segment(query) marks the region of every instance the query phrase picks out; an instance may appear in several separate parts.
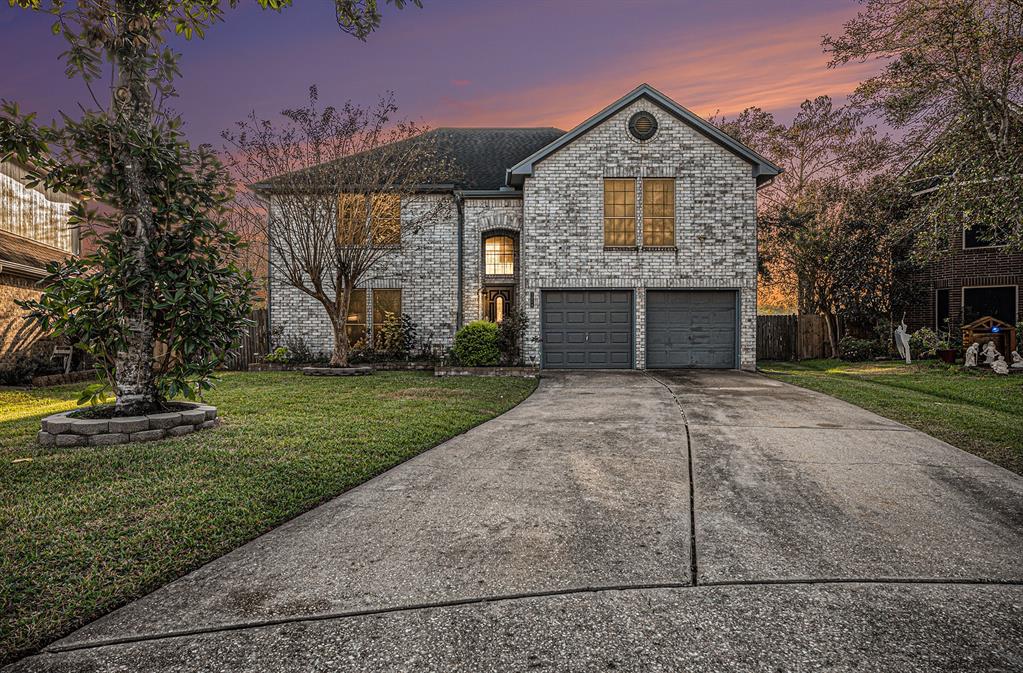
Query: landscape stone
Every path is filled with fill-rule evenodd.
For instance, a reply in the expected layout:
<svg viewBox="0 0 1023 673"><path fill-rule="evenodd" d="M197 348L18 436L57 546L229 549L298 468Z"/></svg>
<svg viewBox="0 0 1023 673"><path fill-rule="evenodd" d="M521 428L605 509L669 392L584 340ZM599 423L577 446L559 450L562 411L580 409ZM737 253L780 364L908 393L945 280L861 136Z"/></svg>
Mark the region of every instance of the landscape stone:
<svg viewBox="0 0 1023 673"><path fill-rule="evenodd" d="M109 422L109 430L113 433L132 433L147 430L149 426L148 418L144 416L134 416L130 417L111 418Z"/></svg>
<svg viewBox="0 0 1023 673"><path fill-rule="evenodd" d="M59 447L67 447L84 445L87 441L87 437L68 433L55 435L55 444Z"/></svg>
<svg viewBox="0 0 1023 673"><path fill-rule="evenodd" d="M206 416L204 409L194 409L184 410L180 412L181 420L184 423L195 425L201 424L205 420Z"/></svg>
<svg viewBox="0 0 1023 673"><path fill-rule="evenodd" d="M106 419L69 418L71 423L69 431L79 435L93 435L102 434L108 432L110 422Z"/></svg>
<svg viewBox="0 0 1023 673"><path fill-rule="evenodd" d="M149 422L150 429L167 429L175 427L181 423L181 414L178 412L169 412L167 413L152 414L148 416Z"/></svg>
<svg viewBox="0 0 1023 673"><path fill-rule="evenodd" d="M45 446L51 446L55 445L55 435L45 431L40 430L37 434L37 440L40 445Z"/></svg>
<svg viewBox="0 0 1023 673"><path fill-rule="evenodd" d="M133 433L129 436L129 440L133 442L140 442L158 440L166 437L166 430L162 429L154 429L152 430L147 430Z"/></svg>
<svg viewBox="0 0 1023 673"><path fill-rule="evenodd" d="M89 444L95 446L114 445L127 442L129 435L122 433L105 433L107 434L92 435L89 440Z"/></svg>
<svg viewBox="0 0 1023 673"><path fill-rule="evenodd" d="M191 425L180 425L175 427L169 428L167 431L169 436L179 437L190 433L194 431L195 427Z"/></svg>
<svg viewBox="0 0 1023 673"><path fill-rule="evenodd" d="M43 420L42 425L42 429L52 434L59 434L69 431L71 425L71 421L68 417L69 412L64 412L52 415Z"/></svg>

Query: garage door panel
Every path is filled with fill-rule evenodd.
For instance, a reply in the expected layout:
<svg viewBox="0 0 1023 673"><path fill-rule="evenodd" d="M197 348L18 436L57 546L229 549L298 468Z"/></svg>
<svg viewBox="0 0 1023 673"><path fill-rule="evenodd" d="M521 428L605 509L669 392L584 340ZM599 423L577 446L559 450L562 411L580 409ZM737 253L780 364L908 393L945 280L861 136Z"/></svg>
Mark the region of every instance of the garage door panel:
<svg viewBox="0 0 1023 673"><path fill-rule="evenodd" d="M736 293L732 291L669 291L649 290L647 294L647 366L651 368L734 368L736 364Z"/></svg>
<svg viewBox="0 0 1023 673"><path fill-rule="evenodd" d="M544 367L589 368L630 368L632 364L633 337L632 320L632 292L625 290L606 291L586 290L558 290L542 292L542 314L544 318L542 341L542 362Z"/></svg>

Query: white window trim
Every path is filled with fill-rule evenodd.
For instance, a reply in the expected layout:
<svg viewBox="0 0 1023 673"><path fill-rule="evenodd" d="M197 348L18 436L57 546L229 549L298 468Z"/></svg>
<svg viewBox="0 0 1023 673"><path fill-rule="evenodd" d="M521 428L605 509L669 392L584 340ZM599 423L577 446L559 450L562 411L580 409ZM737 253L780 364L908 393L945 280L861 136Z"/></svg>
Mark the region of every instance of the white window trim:
<svg viewBox="0 0 1023 673"><path fill-rule="evenodd" d="M960 306L961 321L963 326L968 324L965 317L965 291L969 289L1002 288L1014 288L1015 304L1014 308L1015 314L1015 320L1011 323L1013 326L1020 321L1019 308L1019 285L1005 284L995 284L993 285L967 286L961 286L960 297L961 301Z"/></svg>

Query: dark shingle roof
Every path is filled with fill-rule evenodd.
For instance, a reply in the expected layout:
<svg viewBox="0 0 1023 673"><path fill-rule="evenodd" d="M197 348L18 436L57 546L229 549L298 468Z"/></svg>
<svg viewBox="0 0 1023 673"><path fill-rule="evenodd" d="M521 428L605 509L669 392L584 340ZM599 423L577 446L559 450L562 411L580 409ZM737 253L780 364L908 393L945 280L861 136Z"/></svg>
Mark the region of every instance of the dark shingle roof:
<svg viewBox="0 0 1023 673"><path fill-rule="evenodd" d="M551 127L536 128L439 128L426 133L435 137L439 149L452 158L461 170L461 175L454 181L461 189L482 190L499 189L505 185L506 170L563 135L563 130Z"/></svg>
<svg viewBox="0 0 1023 673"><path fill-rule="evenodd" d="M392 149L406 143L426 142L431 144L429 155L442 157L454 168L449 172L432 173L429 168L419 174L430 174L428 185L454 185L456 189L473 190L496 190L506 186L506 170L563 135L564 131L553 127L531 128L438 128L400 142L396 145L384 146ZM277 187L287 189L288 181L285 176L278 176L252 186L257 190ZM377 148L362 156L371 156L377 152L384 152L384 148ZM285 175L301 175L300 171ZM347 162L346 158L337 162Z"/></svg>

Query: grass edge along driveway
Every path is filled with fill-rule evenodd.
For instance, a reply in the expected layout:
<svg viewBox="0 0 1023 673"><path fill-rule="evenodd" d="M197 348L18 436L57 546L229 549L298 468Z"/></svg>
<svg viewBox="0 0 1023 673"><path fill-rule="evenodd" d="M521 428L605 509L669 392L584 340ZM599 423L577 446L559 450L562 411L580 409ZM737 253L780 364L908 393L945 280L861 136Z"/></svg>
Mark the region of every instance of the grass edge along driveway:
<svg viewBox="0 0 1023 673"><path fill-rule="evenodd" d="M436 377L422 372L383 372L367 377L306 377L293 372L229 373L207 400L218 406L223 423L219 429L152 443L76 448L38 447L34 440L42 416L73 407L81 385L29 390L0 388L0 664L15 660L116 608L159 587L325 501L434 446L514 407L536 388L536 380L498 377Z"/></svg>
<svg viewBox="0 0 1023 673"><path fill-rule="evenodd" d="M799 362L760 362L758 370L769 377L830 395L914 428L1023 476L1023 375L998 376L988 370L966 370L960 366L928 361L907 365L901 362L845 362L838 360L810 360Z"/></svg>

